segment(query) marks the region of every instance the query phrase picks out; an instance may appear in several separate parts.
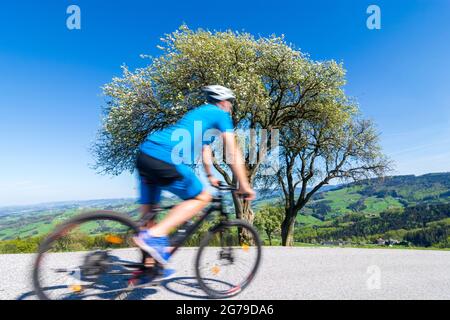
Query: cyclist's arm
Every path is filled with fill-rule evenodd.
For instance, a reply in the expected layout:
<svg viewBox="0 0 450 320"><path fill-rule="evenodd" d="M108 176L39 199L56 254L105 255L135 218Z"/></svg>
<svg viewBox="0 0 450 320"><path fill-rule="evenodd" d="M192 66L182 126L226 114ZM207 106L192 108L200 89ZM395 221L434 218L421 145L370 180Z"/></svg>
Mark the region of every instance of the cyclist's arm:
<svg viewBox="0 0 450 320"><path fill-rule="evenodd" d="M233 172L236 176L239 182L239 189L244 192L250 195L248 198L250 200L254 198L254 192L250 186L247 177L244 159L242 154L236 142L235 134L230 132L224 132L223 135L223 140L225 144L226 156L226 162L231 168Z"/></svg>
<svg viewBox="0 0 450 320"><path fill-rule="evenodd" d="M208 177L212 176L211 166L212 164L212 151L210 146L208 145L204 145L202 151L202 158L204 170L206 174Z"/></svg>
<svg viewBox="0 0 450 320"><path fill-rule="evenodd" d="M203 166L206 174L211 185L215 186L219 186L220 181L212 175L211 167L212 163L212 150L210 146L209 145L205 145L202 150Z"/></svg>

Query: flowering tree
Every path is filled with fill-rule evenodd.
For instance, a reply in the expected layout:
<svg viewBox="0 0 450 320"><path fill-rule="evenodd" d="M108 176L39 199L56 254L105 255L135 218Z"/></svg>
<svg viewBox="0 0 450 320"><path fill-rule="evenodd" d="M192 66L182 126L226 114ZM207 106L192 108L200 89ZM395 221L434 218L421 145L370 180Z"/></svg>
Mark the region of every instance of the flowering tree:
<svg viewBox="0 0 450 320"><path fill-rule="evenodd" d="M279 129L280 141L289 140L296 126L301 126L302 119L311 119L320 112L324 114L340 111L339 115L349 114L348 104L333 105L323 103L325 97L329 101L346 101L342 87L345 83L343 66L334 61L316 62L286 43L283 37L255 38L247 33L227 32L194 31L183 25L176 31L161 38L161 55L155 58L142 56L149 60L149 66L132 71L123 66L123 75L104 86L104 93L107 98L102 127L92 150L96 158L96 168L101 172L109 174L119 174L125 170L134 170L134 159L139 145L150 132L160 129L176 121L190 109L205 101L200 89L205 85L219 84L230 88L235 91L237 98L232 117L235 126L240 129L267 130L269 143L257 137L251 141L253 151L244 150L248 175L251 184L255 185L262 181L279 184L282 180L277 178L282 171L276 169L273 176L265 176L260 173L270 147L272 129ZM226 164L219 158L223 153L216 148L214 166L228 184L233 184L237 181ZM233 196L237 217L253 222L254 214L248 202ZM287 151L286 144L282 149Z"/></svg>

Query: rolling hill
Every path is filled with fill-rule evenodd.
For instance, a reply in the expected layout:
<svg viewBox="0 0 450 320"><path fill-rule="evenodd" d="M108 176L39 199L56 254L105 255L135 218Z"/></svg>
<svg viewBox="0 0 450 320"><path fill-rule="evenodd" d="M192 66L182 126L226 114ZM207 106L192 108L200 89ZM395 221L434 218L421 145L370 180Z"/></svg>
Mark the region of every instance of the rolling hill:
<svg viewBox="0 0 450 320"><path fill-rule="evenodd" d="M429 204L450 203L450 173L437 173L418 176L411 175L386 177L381 179L373 179L356 182L341 186L333 190L317 193L302 214L311 215L321 220L329 219L351 213L361 213L367 215L377 216L382 212L390 209L401 208L427 203Z"/></svg>
<svg viewBox="0 0 450 320"><path fill-rule="evenodd" d="M411 175L403 176L393 176L382 179L373 179L337 186L332 186L325 188L313 197L312 201L306 206L298 216L297 221L298 226L315 226L325 225L335 219L351 214L355 214L370 218L376 218L382 213L390 209L400 209L423 204L445 204L450 203L450 173L437 173L418 176ZM104 209L126 212L136 218L138 206L133 199L108 199L103 200L80 201L43 204L32 206L0 208L0 240L33 237L45 234L54 228L56 224L68 218L87 210ZM263 197L254 202L256 212L261 205L269 203L274 206L282 198L279 193L274 195ZM174 202L172 198L169 202Z"/></svg>

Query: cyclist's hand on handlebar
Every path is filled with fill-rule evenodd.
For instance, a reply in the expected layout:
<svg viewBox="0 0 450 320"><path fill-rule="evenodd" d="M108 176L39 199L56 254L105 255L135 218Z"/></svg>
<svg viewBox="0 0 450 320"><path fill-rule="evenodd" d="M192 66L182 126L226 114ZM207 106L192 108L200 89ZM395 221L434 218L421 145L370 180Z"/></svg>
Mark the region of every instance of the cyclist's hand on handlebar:
<svg viewBox="0 0 450 320"><path fill-rule="evenodd" d="M220 180L212 176L211 175L208 179L209 182L212 186L217 187L220 185Z"/></svg>
<svg viewBox="0 0 450 320"><path fill-rule="evenodd" d="M235 192L238 194L243 196L245 200L246 200L250 201L255 199L256 198L256 194L254 190L250 187L241 187Z"/></svg>

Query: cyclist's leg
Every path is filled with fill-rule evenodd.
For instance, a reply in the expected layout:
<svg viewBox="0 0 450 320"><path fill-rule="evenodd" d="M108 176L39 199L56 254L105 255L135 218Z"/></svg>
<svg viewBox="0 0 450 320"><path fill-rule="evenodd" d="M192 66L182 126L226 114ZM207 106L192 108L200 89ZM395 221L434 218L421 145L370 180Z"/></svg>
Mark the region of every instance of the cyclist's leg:
<svg viewBox="0 0 450 320"><path fill-rule="evenodd" d="M204 190L203 185L193 171L188 167L184 165L178 165L177 169L183 177L183 179L174 182L168 186L162 187L163 189L175 194L184 200L183 202L172 208L166 217L159 223L150 229L152 236L159 237L168 235L171 231L196 215L204 208L205 208L212 199L212 197L208 191Z"/></svg>
<svg viewBox="0 0 450 320"><path fill-rule="evenodd" d="M162 166L160 161L149 156L139 151L136 162L136 168L138 172L140 189L141 217L141 221L148 221L147 227L152 227L155 223L154 219L155 217L155 209L157 208L160 201L161 191L158 185L160 184L158 178L161 174L165 178L173 176L175 174L167 170L166 166Z"/></svg>
<svg viewBox="0 0 450 320"><path fill-rule="evenodd" d="M134 242L142 249L150 254L156 260L163 265L167 264L170 257L170 243L168 235L171 231L187 220L195 215L210 202L211 197L203 188L202 184L191 169L183 164L176 167L166 169L172 176L172 171L176 172L177 178L166 184L160 183L158 185L161 189L166 190L182 198L184 202L171 209L167 217L155 226L146 231L141 232L138 236L133 238ZM156 164L151 168L158 172L160 166L168 166L165 164ZM159 180L163 175L161 174L154 174Z"/></svg>
<svg viewBox="0 0 450 320"><path fill-rule="evenodd" d="M192 199L185 200L176 206L172 208L166 217L159 223L155 226L151 228L151 232L153 236L158 237L165 236L169 234L169 232L185 222L195 216L204 208L208 205L212 198L210 194L206 191L202 191L199 195Z"/></svg>
<svg viewBox="0 0 450 320"><path fill-rule="evenodd" d="M140 207L141 216L140 218L142 222L146 221L145 227L149 228L155 225L155 221L156 215L155 209L158 208L161 197L161 188L153 184L148 184L144 177L140 176L139 184L140 186L140 199L141 209Z"/></svg>
<svg viewBox="0 0 450 320"><path fill-rule="evenodd" d="M155 219L156 215L154 211L159 205L161 197L161 189L157 186L153 184L148 184L144 177L140 176L139 181L140 193L140 197L139 201L141 205L140 212L141 210L141 221L146 221L146 223L141 226L141 230L148 229L156 225ZM145 262L145 267L153 267L155 264L155 260L151 257L146 257Z"/></svg>

